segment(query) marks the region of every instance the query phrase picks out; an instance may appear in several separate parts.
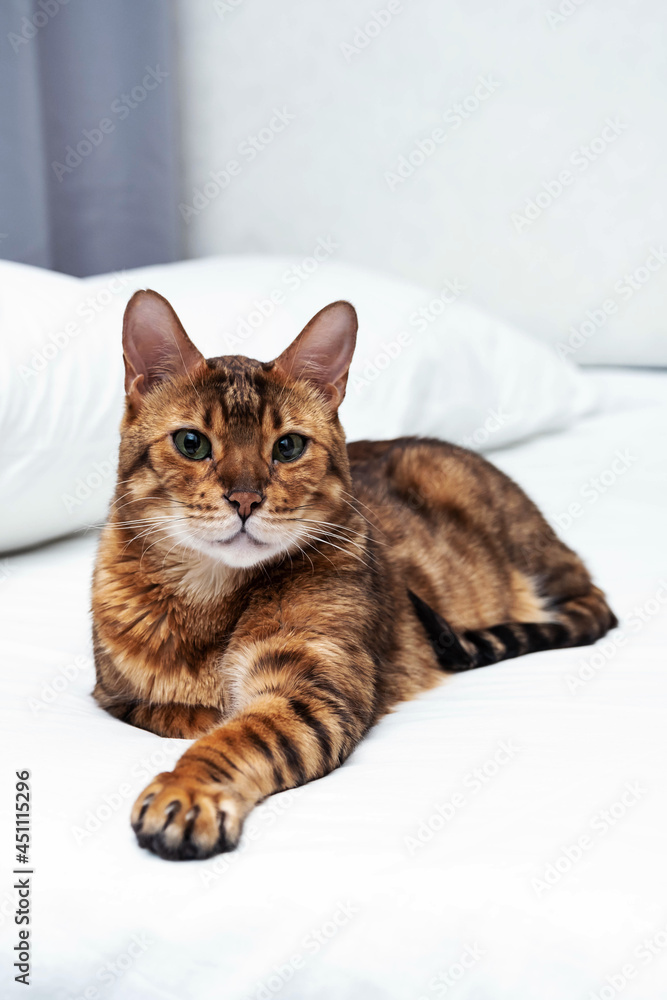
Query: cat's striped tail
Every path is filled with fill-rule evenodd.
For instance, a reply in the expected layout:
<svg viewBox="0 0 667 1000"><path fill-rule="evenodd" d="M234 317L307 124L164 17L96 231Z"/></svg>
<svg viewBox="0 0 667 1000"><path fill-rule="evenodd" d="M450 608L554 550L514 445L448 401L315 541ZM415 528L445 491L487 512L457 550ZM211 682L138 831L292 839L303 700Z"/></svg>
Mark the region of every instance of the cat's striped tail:
<svg viewBox="0 0 667 1000"><path fill-rule="evenodd" d="M508 622L482 629L455 632L447 622L425 602L411 591L407 591L418 618L425 629L441 666L445 671L458 672L488 665L536 651L593 644L619 623L607 604L603 594L597 587L592 586L585 595L560 601L547 609L553 616L553 621L541 623Z"/></svg>

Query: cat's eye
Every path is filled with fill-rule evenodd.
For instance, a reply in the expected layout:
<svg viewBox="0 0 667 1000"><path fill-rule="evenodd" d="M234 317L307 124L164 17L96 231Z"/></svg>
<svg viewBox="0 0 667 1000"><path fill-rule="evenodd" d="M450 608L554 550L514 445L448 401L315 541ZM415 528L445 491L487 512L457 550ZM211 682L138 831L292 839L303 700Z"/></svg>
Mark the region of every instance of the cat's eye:
<svg viewBox="0 0 667 1000"><path fill-rule="evenodd" d="M190 459L199 461L211 456L211 444L207 437L197 431L189 429L181 429L172 436L176 447L181 454Z"/></svg>
<svg viewBox="0 0 667 1000"><path fill-rule="evenodd" d="M293 432L282 437L275 442L273 449L273 460L278 462L285 463L293 461L303 453L307 441L300 435Z"/></svg>

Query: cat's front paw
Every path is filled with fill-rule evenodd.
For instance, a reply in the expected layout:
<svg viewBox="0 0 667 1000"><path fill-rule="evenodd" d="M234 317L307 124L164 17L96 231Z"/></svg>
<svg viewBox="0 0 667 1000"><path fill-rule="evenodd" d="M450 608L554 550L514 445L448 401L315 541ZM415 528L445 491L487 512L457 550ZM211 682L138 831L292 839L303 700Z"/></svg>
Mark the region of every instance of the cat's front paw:
<svg viewBox="0 0 667 1000"><path fill-rule="evenodd" d="M239 841L244 817L247 812L239 796L230 789L193 774L176 771L160 773L140 795L133 806L131 820L139 845L168 860L184 860L203 859L235 848Z"/></svg>

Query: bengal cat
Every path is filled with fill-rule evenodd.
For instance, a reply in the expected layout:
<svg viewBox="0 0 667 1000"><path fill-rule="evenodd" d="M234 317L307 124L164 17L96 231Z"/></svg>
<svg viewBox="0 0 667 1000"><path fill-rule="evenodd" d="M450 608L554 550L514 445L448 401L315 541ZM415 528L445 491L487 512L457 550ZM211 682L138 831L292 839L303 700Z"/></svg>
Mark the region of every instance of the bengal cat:
<svg viewBox="0 0 667 1000"><path fill-rule="evenodd" d="M154 291L139 291L129 300L122 329L127 388L116 495L100 541L92 589L97 702L116 718L160 735L195 739L171 772L159 774L139 796L131 813L139 844L168 859L200 859L236 847L248 812L269 794L319 778L341 765L372 726L397 703L437 684L443 672L465 670L536 650L593 643L617 622L580 559L557 538L532 502L514 482L479 455L444 442L414 438L347 444L338 416L356 340L357 316L349 302L336 302L321 310L277 360L266 364L235 355L204 360L168 302Z"/></svg>

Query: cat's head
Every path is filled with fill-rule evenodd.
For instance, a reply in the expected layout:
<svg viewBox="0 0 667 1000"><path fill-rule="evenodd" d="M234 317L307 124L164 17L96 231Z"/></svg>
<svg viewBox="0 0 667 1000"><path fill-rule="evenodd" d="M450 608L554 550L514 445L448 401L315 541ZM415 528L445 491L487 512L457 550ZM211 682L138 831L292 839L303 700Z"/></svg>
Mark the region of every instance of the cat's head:
<svg viewBox="0 0 667 1000"><path fill-rule="evenodd" d="M321 310L282 354L272 362L262 363L238 355L205 359L190 340L170 304L154 291L137 291L126 308L123 331L126 407L121 433L118 492L112 508L112 519L137 526L136 534L160 553L176 547L213 557L232 567L249 567L302 548L326 533L349 503L350 479L344 435L336 413L345 393L348 371L356 341L357 315L348 302L336 302Z"/></svg>

